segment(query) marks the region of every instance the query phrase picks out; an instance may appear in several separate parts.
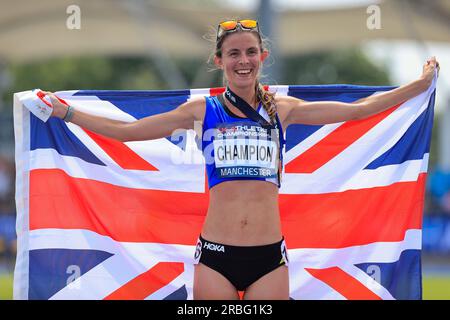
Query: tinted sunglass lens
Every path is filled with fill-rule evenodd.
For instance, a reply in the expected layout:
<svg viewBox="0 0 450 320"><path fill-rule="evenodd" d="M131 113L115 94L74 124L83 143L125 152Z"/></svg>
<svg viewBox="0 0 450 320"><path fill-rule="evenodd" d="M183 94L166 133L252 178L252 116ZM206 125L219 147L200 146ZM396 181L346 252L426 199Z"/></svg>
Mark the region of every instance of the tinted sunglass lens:
<svg viewBox="0 0 450 320"><path fill-rule="evenodd" d="M240 23L242 27L249 29L251 29L256 28L257 24L257 21L255 20L240 20L239 23Z"/></svg>
<svg viewBox="0 0 450 320"><path fill-rule="evenodd" d="M224 30L226 31L235 29L237 25L237 21L225 21L221 23L220 22L220 27Z"/></svg>

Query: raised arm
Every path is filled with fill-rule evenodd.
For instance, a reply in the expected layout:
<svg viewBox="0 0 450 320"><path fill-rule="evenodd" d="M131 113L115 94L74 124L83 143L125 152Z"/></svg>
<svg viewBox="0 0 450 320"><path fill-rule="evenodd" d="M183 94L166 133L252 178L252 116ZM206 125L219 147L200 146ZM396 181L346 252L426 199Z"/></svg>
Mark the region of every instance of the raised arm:
<svg viewBox="0 0 450 320"><path fill-rule="evenodd" d="M201 121L204 113L205 103L204 98L198 98L185 103L173 110L168 112L151 116L132 122L119 121L92 115L75 109L71 122L91 131L121 141L135 141L156 139L169 136L177 129L194 129L194 121ZM50 96L54 110L52 116L58 117L62 119L66 114L67 110L67 106L61 103L52 92L45 92Z"/></svg>
<svg viewBox="0 0 450 320"><path fill-rule="evenodd" d="M436 69L439 65L434 56L423 66L423 74L419 79L395 89L372 96L351 103L347 103L332 101L324 101L310 102L290 97L278 97L276 102L280 112L284 114L284 126L291 124L304 124L319 125L346 121L351 120L362 119L374 114L381 112L395 105L412 98L424 91L431 85Z"/></svg>

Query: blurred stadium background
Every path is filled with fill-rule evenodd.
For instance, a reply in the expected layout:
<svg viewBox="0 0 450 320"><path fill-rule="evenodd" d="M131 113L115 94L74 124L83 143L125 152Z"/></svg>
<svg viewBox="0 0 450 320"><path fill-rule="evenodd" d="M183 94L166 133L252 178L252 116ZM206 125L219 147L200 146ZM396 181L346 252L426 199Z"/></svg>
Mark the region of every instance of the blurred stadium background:
<svg viewBox="0 0 450 320"><path fill-rule="evenodd" d="M401 85L420 76L422 63L431 55L436 55L442 66L437 91L435 122L433 133L423 226L423 279L424 299L450 299L450 27L450 1L446 0L316 0L251 0L247 1L227 0L97 0L93 1L73 0L0 0L0 299L11 299L13 274L16 250L14 180L14 140L12 106L13 93L39 87L52 91L78 89L170 89L201 88L222 86L219 72L211 72L207 61L213 49L209 36L213 39L217 22L229 18L259 18L263 34L270 38L271 59L265 69L265 84L321 84L342 83L368 85ZM80 25L75 23L79 9Z"/></svg>

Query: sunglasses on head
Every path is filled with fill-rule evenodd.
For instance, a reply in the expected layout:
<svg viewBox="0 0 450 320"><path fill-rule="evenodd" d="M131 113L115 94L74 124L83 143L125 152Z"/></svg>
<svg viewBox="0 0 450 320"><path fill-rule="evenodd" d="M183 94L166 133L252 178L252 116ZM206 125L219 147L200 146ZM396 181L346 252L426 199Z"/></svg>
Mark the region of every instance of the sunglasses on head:
<svg viewBox="0 0 450 320"><path fill-rule="evenodd" d="M224 33L237 31L238 27L239 27L244 30L256 30L259 34L259 29L258 22L255 20L245 19L247 20L230 20L219 23L217 32L217 36L216 41L220 40L219 39Z"/></svg>

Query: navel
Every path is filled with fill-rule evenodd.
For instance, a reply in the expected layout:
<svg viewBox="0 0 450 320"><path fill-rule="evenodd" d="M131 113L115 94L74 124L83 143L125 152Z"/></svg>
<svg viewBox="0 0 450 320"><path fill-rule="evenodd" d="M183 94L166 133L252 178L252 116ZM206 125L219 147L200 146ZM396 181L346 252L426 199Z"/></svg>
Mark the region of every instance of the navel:
<svg viewBox="0 0 450 320"><path fill-rule="evenodd" d="M247 219L243 219L242 221L241 219L241 228L245 228L247 226L248 222L248 220Z"/></svg>

